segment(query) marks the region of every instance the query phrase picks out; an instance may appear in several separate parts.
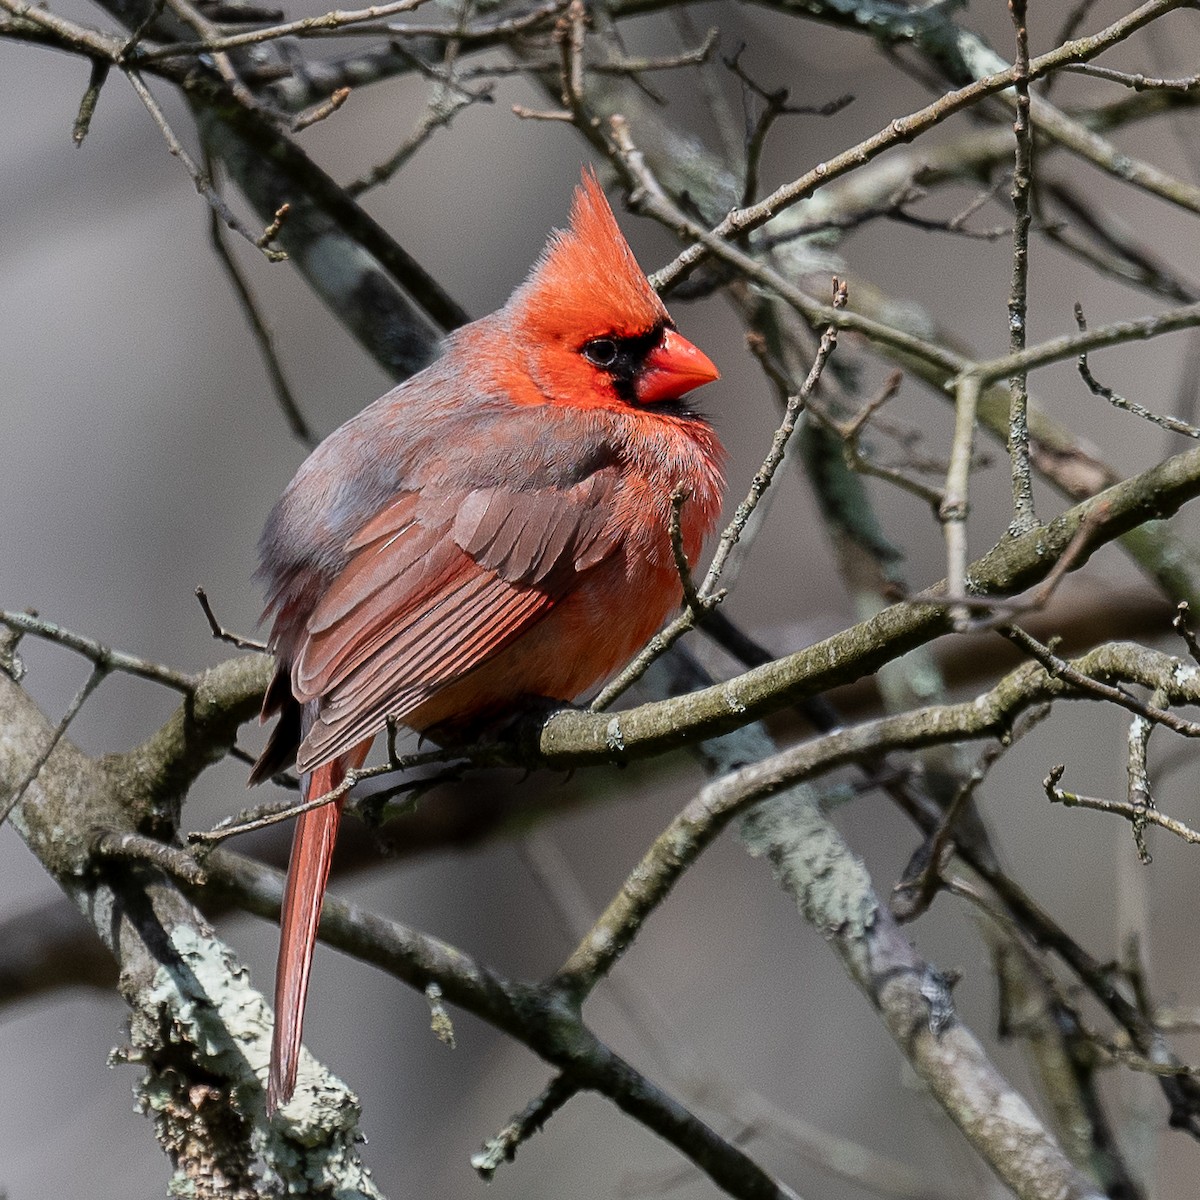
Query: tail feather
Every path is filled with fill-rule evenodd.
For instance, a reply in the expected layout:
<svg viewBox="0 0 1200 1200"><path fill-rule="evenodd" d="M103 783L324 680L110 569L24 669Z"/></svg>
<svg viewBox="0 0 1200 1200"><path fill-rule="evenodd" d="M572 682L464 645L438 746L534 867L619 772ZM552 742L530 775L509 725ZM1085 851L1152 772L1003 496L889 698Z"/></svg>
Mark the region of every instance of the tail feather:
<svg viewBox="0 0 1200 1200"><path fill-rule="evenodd" d="M267 1096L268 1114L273 1114L291 1098L295 1086L302 1035L304 1009L308 989L313 953L344 797L303 813L297 818L281 914L281 934L275 986L275 1016ZM304 798L316 798L336 788L344 779L347 771L361 765L371 744L369 739L335 761L318 767L305 779Z"/></svg>
<svg viewBox="0 0 1200 1200"><path fill-rule="evenodd" d="M271 710L279 712L279 719L270 734L264 749L252 768L248 781L248 786L256 785L287 769L295 763L297 749L303 737L303 708L290 694Z"/></svg>

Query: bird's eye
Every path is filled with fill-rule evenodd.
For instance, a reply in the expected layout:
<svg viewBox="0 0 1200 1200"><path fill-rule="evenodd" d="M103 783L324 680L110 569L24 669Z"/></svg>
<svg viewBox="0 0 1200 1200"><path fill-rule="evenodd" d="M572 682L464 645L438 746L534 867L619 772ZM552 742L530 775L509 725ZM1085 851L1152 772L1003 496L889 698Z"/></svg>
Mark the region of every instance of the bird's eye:
<svg viewBox="0 0 1200 1200"><path fill-rule="evenodd" d="M583 355L594 365L601 368L608 368L614 365L618 357L618 347L616 341L611 338L596 338L586 343L582 348Z"/></svg>

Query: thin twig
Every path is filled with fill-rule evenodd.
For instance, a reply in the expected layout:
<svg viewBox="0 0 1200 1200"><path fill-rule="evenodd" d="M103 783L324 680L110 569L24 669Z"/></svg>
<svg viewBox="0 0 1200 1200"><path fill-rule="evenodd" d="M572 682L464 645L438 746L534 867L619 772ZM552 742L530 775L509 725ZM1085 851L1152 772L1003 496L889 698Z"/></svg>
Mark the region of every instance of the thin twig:
<svg viewBox="0 0 1200 1200"><path fill-rule="evenodd" d="M192 831L186 835L187 844L199 847L198 853L207 854L216 846L228 839L278 824L320 807L344 795L348 789L343 785L331 792L295 803L281 803L258 806L250 815L244 812L234 817L225 818L210 830Z"/></svg>
<svg viewBox="0 0 1200 1200"><path fill-rule="evenodd" d="M1016 33L1016 118L1013 126L1016 145L1011 197L1014 209L1012 282L1008 304L1010 352L1017 356L1026 349L1029 258L1029 233L1031 221L1030 197L1033 179L1033 143L1030 119L1029 63L1026 0L1009 0L1009 7ZM1036 526L1031 474L1027 379L1026 372L1019 368L1010 377L1010 402L1008 448L1011 462L1013 517L1011 532L1018 535Z"/></svg>
<svg viewBox="0 0 1200 1200"><path fill-rule="evenodd" d="M999 629L1000 633L1012 641L1043 666L1055 679L1060 679L1083 692L1089 692L1186 737L1200 737L1200 723L1187 720L1160 706L1143 702L1121 688L1107 684L1077 669L1018 626L1010 625Z"/></svg>
<svg viewBox="0 0 1200 1200"><path fill-rule="evenodd" d="M270 222L256 240L255 245L260 249L277 238L291 210L291 204L285 201L276 209Z"/></svg>
<svg viewBox="0 0 1200 1200"><path fill-rule="evenodd" d="M1200 641L1188 623L1189 605L1187 601L1181 601L1177 606L1176 616L1172 619L1172 626L1184 640L1190 655L1196 663L1200 665Z"/></svg>
<svg viewBox="0 0 1200 1200"><path fill-rule="evenodd" d="M10 814L36 779L85 702L112 670L110 666L97 663L73 699L44 747L6 801L0 803L0 825L4 824Z"/></svg>
<svg viewBox="0 0 1200 1200"><path fill-rule="evenodd" d="M184 694L192 694L196 685L196 677L179 672L148 660L113 650L99 642L67 630L53 623L27 613L18 613L0 610L0 623L17 632L28 634L56 643L85 657L95 665L110 671L121 672L159 683Z"/></svg>
<svg viewBox="0 0 1200 1200"><path fill-rule="evenodd" d="M368 190L387 182L423 147L438 129L449 126L460 110L475 102L492 102L491 88L472 91L460 87L452 89L438 83L438 91L428 105L410 135L386 161L375 166L363 176L347 184L345 189L350 196L358 197Z"/></svg>
<svg viewBox="0 0 1200 1200"><path fill-rule="evenodd" d="M968 550L966 524L969 508L969 481L974 452L976 417L981 389L981 380L976 373L960 375L956 383L955 420L950 460L938 514L943 526L947 560L946 591L955 604L951 612L952 625L960 631L965 630L969 622L969 611L962 601L967 595L967 560Z"/></svg>
<svg viewBox="0 0 1200 1200"><path fill-rule="evenodd" d="M239 267L225 239L222 220L216 210L211 209L209 226L210 241L233 289L262 357L278 404L293 436L309 449L314 449L318 440L308 423L292 390L276 348L274 334L262 314L252 288ZM212 179L214 163L206 148L206 161Z"/></svg>
<svg viewBox="0 0 1200 1200"><path fill-rule="evenodd" d="M1012 621L1017 616L1045 609L1066 576L1075 569L1090 543L1093 534L1103 526L1109 515L1106 503L1100 502L1084 515L1071 539L1041 584L1025 599L1015 598L959 596L956 603L967 610L984 613L983 617L972 621L969 628L972 633L994 628ZM909 598L934 602L944 599L933 589L927 589Z"/></svg>
<svg viewBox="0 0 1200 1200"><path fill-rule="evenodd" d="M900 469L868 458L861 448L861 438L870 420L880 409L897 395L903 380L903 373L897 369L891 373L879 391L864 404L855 414L845 421L838 420L826 406L810 401L808 408L811 415L841 438L845 462L852 470L890 482L929 504L936 512L944 498L944 491L912 477Z"/></svg>
<svg viewBox="0 0 1200 1200"><path fill-rule="evenodd" d="M201 586L196 586L195 594L209 625L213 638L233 645L239 648L264 653L268 652L268 647L265 643L233 633L225 629L218 621L212 608L205 589Z"/></svg>
<svg viewBox="0 0 1200 1200"><path fill-rule="evenodd" d="M636 58L623 57L609 61L586 64L585 69L598 74L637 76L644 73L673 70L684 67L701 65L707 63L719 41L719 30L715 27L709 27L700 45L673 55Z"/></svg>
<svg viewBox="0 0 1200 1200"><path fill-rule="evenodd" d="M126 69L125 73L127 78L161 132L171 154L183 164L199 193L208 203L216 215L230 228L262 252L269 262L278 262L287 259L286 252L259 244L260 237L244 225L213 187L211 181L187 152L167 121L165 115L136 70Z"/></svg>
<svg viewBox="0 0 1200 1200"><path fill-rule="evenodd" d="M1052 768L1042 785L1052 803L1060 803L1067 807L1082 807L1121 816L1135 826L1139 823L1151 824L1164 829L1190 844L1200 844L1200 833L1185 824L1163 814L1155 808L1126 802L1088 796L1066 791L1058 786L1065 772L1065 765L1060 764Z"/></svg>
<svg viewBox="0 0 1200 1200"><path fill-rule="evenodd" d="M955 849L954 840L956 826L966 807L995 764L1023 736L1049 715L1052 707L1047 703L1030 709L1015 725L1011 733L985 749L961 783L932 836L927 837L911 860L893 890L889 907L900 923L910 922L927 910L944 882L943 871Z"/></svg>
<svg viewBox="0 0 1200 1200"><path fill-rule="evenodd" d="M772 444L762 465L753 478L747 495L735 511L733 518L724 530L700 591L702 598L711 595L717 587L726 564L755 508L770 485L783 459L797 420L809 397L815 391L829 357L836 347L838 338L836 327L831 326L824 331L807 377L799 390L789 397L784 416L773 437ZM835 312L845 308L848 301L848 289L845 281L834 277L832 307Z"/></svg>
<svg viewBox="0 0 1200 1200"><path fill-rule="evenodd" d="M427 0L397 0L393 3L373 6L358 10L333 10L317 16L299 19L266 27L193 42L168 43L140 54L142 61L196 54L210 54L287 37L317 36L332 31L352 27L402 14L421 6ZM439 33L450 34L450 29L438 29ZM406 29L389 31L404 34Z"/></svg>
<svg viewBox="0 0 1200 1200"><path fill-rule="evenodd" d="M1013 66L940 96L936 101L905 117L897 118L873 136L823 162L803 176L784 185L755 205L734 210L652 279L656 287L665 288L692 269L713 250L714 245L757 228L833 180L859 168L893 146L909 141L962 110L1013 86L1021 73ZM1088 61L1187 0L1151 0L1093 35L1067 42L1050 52L1030 60L1027 76L1031 83L1072 61Z"/></svg>
<svg viewBox="0 0 1200 1200"><path fill-rule="evenodd" d="M1044 197L1051 200L1072 218L1071 222L1044 222L1040 229L1044 236L1085 262L1097 272L1143 288L1173 303L1192 303L1200 299L1200 288L1180 273L1179 264L1168 260L1141 241L1135 230L1113 213L1100 209L1095 195L1077 188L1067 179L1043 177L1039 179L1037 199ZM1073 233L1077 224L1099 245L1093 246L1083 242Z"/></svg>
<svg viewBox="0 0 1200 1200"><path fill-rule="evenodd" d="M820 1169L882 1195L917 1200L938 1200L926 1178L858 1143L831 1134L781 1108L727 1072L717 1073L678 1036L669 1015L657 1004L635 972L618 972L608 977L609 993L640 1039L652 1050L668 1075L688 1100L722 1112L735 1127L725 1136L740 1146L767 1135ZM522 857L565 933L573 944L584 938L597 917L570 865L553 840L536 832L520 841ZM690 1181L694 1173L688 1166L649 1177L622 1190L625 1195L657 1194ZM526 1111L536 1113L547 1089ZM500 1136L514 1130L511 1124Z"/></svg>
<svg viewBox="0 0 1200 1200"><path fill-rule="evenodd" d="M490 1182L501 1165L514 1159L518 1148L535 1133L540 1131L549 1118L579 1092L579 1085L563 1075L556 1075L546 1086L522 1111L514 1115L511 1121L470 1158L471 1165L484 1181Z"/></svg>
<svg viewBox="0 0 1200 1200"><path fill-rule="evenodd" d="M1038 132L1120 181L1192 213L1200 213L1200 188L1130 154L1080 121L1060 110L1043 98L1036 97L1031 100L1032 119Z"/></svg>
<svg viewBox="0 0 1200 1200"><path fill-rule="evenodd" d="M698 618L702 615L704 605L698 592L684 548L682 528L682 511L689 498L689 492L681 484L670 494L671 512L669 534L673 557L683 593L685 607Z"/></svg>
<svg viewBox="0 0 1200 1200"><path fill-rule="evenodd" d="M1092 394L1107 399L1113 406L1129 412L1172 432L1193 438L1200 438L1200 428L1171 416L1153 412L1139 403L1127 399L1096 380L1089 367L1087 353L1080 353L1078 361L1078 372ZM1086 321L1081 303L1077 301L1074 306L1075 319L1081 333L1088 331Z"/></svg>
<svg viewBox="0 0 1200 1200"><path fill-rule="evenodd" d="M72 129L72 138L77 148L81 146L89 131L101 90L111 69L111 63L101 59L92 59L89 82L81 101Z"/></svg>
<svg viewBox="0 0 1200 1200"><path fill-rule="evenodd" d="M627 164L637 162L622 152L618 160L630 174L636 189L630 198L631 205L694 240L707 252L733 267L744 277L772 291L814 325L832 324L841 329L852 330L898 354L910 356L937 372L950 375L948 387L959 387L966 375L977 375L981 387L1011 376L1014 372L1032 370L1073 356L1085 350L1159 337L1168 333L1200 325L1200 303L1187 304L1154 315L1117 322L1090 332L1051 339L1019 353L974 363L945 346L851 311L839 312L810 298L804 291L748 253L699 226L660 191L647 192L638 185L638 176ZM680 277L672 265L650 276L652 285L662 290ZM612 117L613 136L619 147L627 139L627 125L621 116Z"/></svg>
<svg viewBox="0 0 1200 1200"><path fill-rule="evenodd" d="M990 383L1006 377L1018 369L1030 370L1063 360L1093 349L1124 344L1138 340L1149 340L1169 333L1200 326L1200 303L1192 303L1144 317L1116 322L1085 332L1049 339L1020 353L968 364L963 373L977 374L983 383Z"/></svg>
<svg viewBox="0 0 1200 1200"><path fill-rule="evenodd" d="M523 120L536 120L573 123L575 119L574 114L566 110L535 110L519 104L514 104L511 109L514 115Z"/></svg>
<svg viewBox="0 0 1200 1200"><path fill-rule="evenodd" d="M326 119L341 108L349 98L351 93L351 88L346 85L334 91L324 102L313 106L296 115L291 122L291 129L293 133L298 133Z"/></svg>
<svg viewBox="0 0 1200 1200"><path fill-rule="evenodd" d="M741 81L743 89L743 105L746 110L748 129L744 151L745 164L741 203L743 207L752 203L757 195L760 163L768 135L776 120L785 115L815 115L830 116L840 111L853 101L854 96L847 94L821 106L797 105L789 102L789 90L785 87L769 90L754 80L741 64L741 57L745 49L744 42L732 56L723 58L724 65ZM751 126L748 96L756 97L763 102L763 107Z"/></svg>
<svg viewBox="0 0 1200 1200"><path fill-rule="evenodd" d="M1174 79L1147 76L1141 73L1128 73L1097 65L1084 63L1064 64L1063 70L1084 74L1122 84L1136 91L1155 90L1163 90L1187 92L1200 85L1200 74Z"/></svg>
<svg viewBox="0 0 1200 1200"><path fill-rule="evenodd" d="M1086 548L1094 532L1101 527L1107 516L1106 505L1099 503L1083 517L1078 528L1059 559L1044 580L1034 592L1027 603L1013 611L1039 611L1047 606L1063 580L1076 566L1080 556Z"/></svg>
<svg viewBox="0 0 1200 1200"><path fill-rule="evenodd" d="M239 76L227 52L220 50L212 50L209 55L219 74L229 88L232 95L245 109L266 114L259 102ZM220 37L220 30L188 0L166 0L167 6L176 17L195 32L198 37L209 43L215 42Z"/></svg>
<svg viewBox="0 0 1200 1200"><path fill-rule="evenodd" d="M990 190L980 194L970 205L948 219L935 219L911 213L904 207L912 199L881 205L875 210L864 210L861 215L865 220L875 216L884 216L891 220L930 232L945 233L980 241L993 242L1007 236L1011 237L1014 231L1012 226L996 226L989 229L970 229L964 224L970 215L990 199L992 194ZM847 218L846 225L859 224L858 213Z"/></svg>
<svg viewBox="0 0 1200 1200"><path fill-rule="evenodd" d="M135 26L120 52L117 62L124 63L130 60L146 34L161 16L165 8L166 0L153 0L144 18Z"/></svg>
<svg viewBox="0 0 1200 1200"><path fill-rule="evenodd" d="M222 820L209 830L189 832L187 836L188 843L211 848L227 839L274 825L344 797L361 781L433 764L440 764L459 759L484 765L507 762L494 747L482 745L445 748L396 757L388 762L374 767L350 770L336 787L320 795L295 803L261 805ZM368 806L381 806L395 792L447 782L447 776L440 776L435 780L410 781L366 798Z"/></svg>
<svg viewBox="0 0 1200 1200"><path fill-rule="evenodd" d="M557 710L542 725L536 741L545 764L566 767L611 760L618 745L621 761L632 761L693 740L711 738L781 710L800 699L870 674L891 659L948 632L947 599L943 587L920 599L896 603L848 629L714 686L702 687L681 700L650 702L616 715L568 709ZM986 597L1014 588L1029 589L1045 579L1089 514L1103 509L1103 519L1079 555L1080 565L1099 549L1142 522L1167 518L1200 493L1200 446L1177 455L1066 510L1051 523L1020 538L1006 539L969 565L975 595Z"/></svg>
<svg viewBox="0 0 1200 1200"><path fill-rule="evenodd" d="M1200 679L1194 672L1181 678L1172 657L1140 646L1113 644L1096 648L1070 663L1050 655L1051 662L1026 663L1009 674L990 690L966 702L921 708L822 734L722 776L702 789L655 841L599 919L558 972L554 982L567 994L581 1000L612 970L650 914L661 905L677 881L734 816L752 804L849 763L862 761L864 753L879 755L889 750L922 748L973 739L1011 736L1015 720L1032 708L1077 694L1080 698L1113 701L1191 736L1200 736L1200 726L1193 727L1165 709L1141 704L1124 692L1097 682L1091 671L1142 683L1150 680L1175 702L1195 702L1200 696Z"/></svg>
<svg viewBox="0 0 1200 1200"><path fill-rule="evenodd" d="M796 1195L600 1041L579 1015L543 987L508 979L473 959L469 954L438 939L366 911L332 894L324 902L321 939L383 968L424 995L430 979L438 982L446 1001L472 1013L525 1044L569 1078L577 1088L603 1094L698 1164L708 1177L729 1194L771 1200L794 1200ZM264 914L278 914L281 883L280 875L228 851L219 851L207 868L211 886L233 895L242 906Z"/></svg>
<svg viewBox="0 0 1200 1200"><path fill-rule="evenodd" d="M1132 831L1136 849L1141 863L1147 866L1151 861L1151 856L1145 844L1145 830L1148 820L1147 813L1156 807L1150 787L1147 762L1149 740L1155 725L1143 716L1134 716L1130 723L1128 738L1127 773L1127 795L1129 806L1142 814L1132 822ZM1158 707L1164 707L1164 697L1157 693L1153 699Z"/></svg>

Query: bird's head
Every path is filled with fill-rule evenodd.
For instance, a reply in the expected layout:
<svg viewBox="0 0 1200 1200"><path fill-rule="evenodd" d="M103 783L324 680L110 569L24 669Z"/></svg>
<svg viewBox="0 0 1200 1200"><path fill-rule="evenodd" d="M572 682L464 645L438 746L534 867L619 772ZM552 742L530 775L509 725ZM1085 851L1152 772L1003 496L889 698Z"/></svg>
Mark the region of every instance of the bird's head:
<svg viewBox="0 0 1200 1200"><path fill-rule="evenodd" d="M695 388L718 378L720 373L706 355L678 333L662 301L649 284L619 228L595 174L586 170L574 196L568 229L555 231L530 274L504 309L512 335L525 351L524 361L537 392L551 402L582 407L649 409L673 404Z"/></svg>

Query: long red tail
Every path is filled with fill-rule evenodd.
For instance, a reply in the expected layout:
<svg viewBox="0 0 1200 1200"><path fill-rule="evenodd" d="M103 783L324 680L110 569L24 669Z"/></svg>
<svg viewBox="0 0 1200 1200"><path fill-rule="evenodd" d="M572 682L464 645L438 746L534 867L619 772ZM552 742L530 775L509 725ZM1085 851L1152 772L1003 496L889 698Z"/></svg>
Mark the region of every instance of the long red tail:
<svg viewBox="0 0 1200 1200"><path fill-rule="evenodd" d="M344 797L301 814L296 823L281 914L281 934L275 985L275 1015L267 1096L267 1113L272 1114L291 1098L295 1086L302 1035L303 1020L313 953ZM338 787L348 771L362 764L370 745L369 739L335 761L319 767L307 777L304 798L318 797Z"/></svg>

